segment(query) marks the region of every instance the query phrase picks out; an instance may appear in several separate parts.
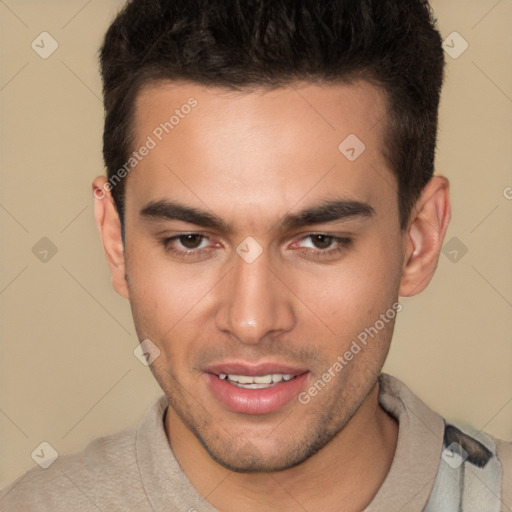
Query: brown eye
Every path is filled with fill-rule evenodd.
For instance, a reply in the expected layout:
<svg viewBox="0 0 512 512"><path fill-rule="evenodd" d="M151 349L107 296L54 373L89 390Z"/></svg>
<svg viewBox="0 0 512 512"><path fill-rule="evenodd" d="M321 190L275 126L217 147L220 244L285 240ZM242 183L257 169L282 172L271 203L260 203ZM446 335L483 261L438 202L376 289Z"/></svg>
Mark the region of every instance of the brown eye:
<svg viewBox="0 0 512 512"><path fill-rule="evenodd" d="M186 260L191 263L203 261L213 255L220 244L213 243L208 235L200 233L184 233L170 237L161 239L161 243L165 252L175 258Z"/></svg>
<svg viewBox="0 0 512 512"><path fill-rule="evenodd" d="M182 235L178 238L182 246L187 249L197 249L203 240L204 237L198 234L188 234L186 235Z"/></svg>
<svg viewBox="0 0 512 512"><path fill-rule="evenodd" d="M325 249L329 248L332 244L334 240L334 237L332 236L322 234L319 234L315 235L311 235L311 239L316 248L321 249Z"/></svg>
<svg viewBox="0 0 512 512"><path fill-rule="evenodd" d="M313 258L321 260L337 259L343 256L347 250L353 246L353 238L341 237L324 233L312 233L302 238L297 245L303 254L308 258Z"/></svg>

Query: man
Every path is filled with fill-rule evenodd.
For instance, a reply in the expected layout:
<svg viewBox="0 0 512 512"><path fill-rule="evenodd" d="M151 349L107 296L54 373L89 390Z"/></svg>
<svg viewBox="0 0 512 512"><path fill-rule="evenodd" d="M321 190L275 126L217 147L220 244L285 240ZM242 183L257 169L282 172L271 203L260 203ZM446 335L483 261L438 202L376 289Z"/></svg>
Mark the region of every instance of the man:
<svg viewBox="0 0 512 512"><path fill-rule="evenodd" d="M433 174L439 100L444 62L440 39L427 3L419 0L324 0L230 0L130 0L108 30L101 54L105 104L104 156L109 176L95 179L96 216L116 292L129 300L142 349L164 394L136 428L95 440L82 452L60 457L48 470L31 470L1 495L1 510L268 511L497 511L511 510L512 446L480 432L447 424L400 381L381 372L390 344L401 297L415 295L425 288L433 276L450 216L448 179Z"/></svg>

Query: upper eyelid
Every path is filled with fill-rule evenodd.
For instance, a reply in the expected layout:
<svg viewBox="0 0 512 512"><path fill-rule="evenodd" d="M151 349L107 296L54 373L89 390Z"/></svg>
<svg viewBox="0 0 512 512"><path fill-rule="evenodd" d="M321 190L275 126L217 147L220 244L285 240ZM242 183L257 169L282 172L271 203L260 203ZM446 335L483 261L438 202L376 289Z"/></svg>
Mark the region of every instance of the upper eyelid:
<svg viewBox="0 0 512 512"><path fill-rule="evenodd" d="M177 241L182 237L189 236L197 236L201 238L201 242L205 239L211 240L209 239L213 238L209 236L201 233L193 232L189 232L185 233L182 233L168 237L165 237L162 239L163 243L168 243L172 241L174 242Z"/></svg>
<svg viewBox="0 0 512 512"><path fill-rule="evenodd" d="M326 233L327 232L318 231L316 232L309 232L299 237L297 241L299 242L308 238L321 235L333 238L333 240L339 244L346 243L353 243L353 235L338 235ZM202 238L201 242L205 239L211 240L213 238L205 233L197 232L184 232L172 236L163 238L163 243L173 242L179 240L179 238L186 236L194 235L198 236ZM202 247L194 249L185 249L192 252L207 249L207 247ZM310 249L310 250L322 252L328 252L329 249L324 250L318 249Z"/></svg>
<svg viewBox="0 0 512 512"><path fill-rule="evenodd" d="M164 240L177 239L184 236L189 236L194 235L210 239L215 238L215 235L210 235L206 233L198 231L189 231L185 232L181 232L170 236L164 236L160 237ZM335 238L349 238L354 235L347 234L343 235L333 234L326 231L312 231L300 235L300 239L306 238L312 236L321 236L319 235L327 236Z"/></svg>
<svg viewBox="0 0 512 512"><path fill-rule="evenodd" d="M340 245L347 245L351 244L355 241L352 236L344 236L332 235L324 233L312 233L302 237L297 241L301 241L315 236L322 235L333 239L334 242ZM318 249L309 249L313 250L317 250L321 252L328 252L329 249L324 250Z"/></svg>

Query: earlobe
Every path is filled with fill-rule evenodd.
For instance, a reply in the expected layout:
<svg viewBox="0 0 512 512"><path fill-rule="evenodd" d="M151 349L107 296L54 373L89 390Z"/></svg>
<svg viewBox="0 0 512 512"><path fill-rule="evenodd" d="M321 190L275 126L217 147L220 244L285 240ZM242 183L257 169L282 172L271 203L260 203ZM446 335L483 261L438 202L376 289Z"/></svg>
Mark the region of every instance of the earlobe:
<svg viewBox="0 0 512 512"><path fill-rule="evenodd" d="M421 195L412 211L408 230L405 234L404 261L399 293L400 296L413 296L425 289L433 276L438 263L439 257L443 242L450 219L451 213L449 193L449 181L443 176L434 176L424 188Z"/></svg>
<svg viewBox="0 0 512 512"><path fill-rule="evenodd" d="M121 222L115 204L108 187L108 182L104 176L100 176L94 180L92 186L95 203L95 219L100 232L107 261L110 268L113 286L116 292L123 297L129 299L129 293L126 278L126 266Z"/></svg>

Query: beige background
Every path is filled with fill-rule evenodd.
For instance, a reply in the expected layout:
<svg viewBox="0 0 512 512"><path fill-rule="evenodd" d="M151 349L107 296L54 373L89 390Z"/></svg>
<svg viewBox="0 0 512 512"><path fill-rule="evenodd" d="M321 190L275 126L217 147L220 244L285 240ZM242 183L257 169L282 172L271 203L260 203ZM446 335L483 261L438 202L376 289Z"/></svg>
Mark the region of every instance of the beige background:
<svg viewBox="0 0 512 512"><path fill-rule="evenodd" d="M101 144L103 115L96 53L105 30L122 0L53 0L49 1L0 0L1 67L0 72L0 168L2 175L0 195L1 261L0 290L1 312L0 385L0 487L35 464L30 453L45 440L61 454L84 447L89 439L135 424L160 392L150 373L132 354L137 343L128 304L113 292L93 217L90 181L103 171ZM447 56L448 68L442 103L437 170L451 179L454 216L446 240L456 237L469 251L455 263L443 253L435 280L421 296L404 300L386 370L401 378L431 406L451 420L464 421L503 438L512 439L512 264L512 203L503 192L512 185L512 3L507 0L435 0L434 5L443 38L457 30L470 46L457 60ZM45 30L57 40L60 47L45 61L30 47L33 40ZM31 250L42 237L50 238L58 252L44 263Z"/></svg>

